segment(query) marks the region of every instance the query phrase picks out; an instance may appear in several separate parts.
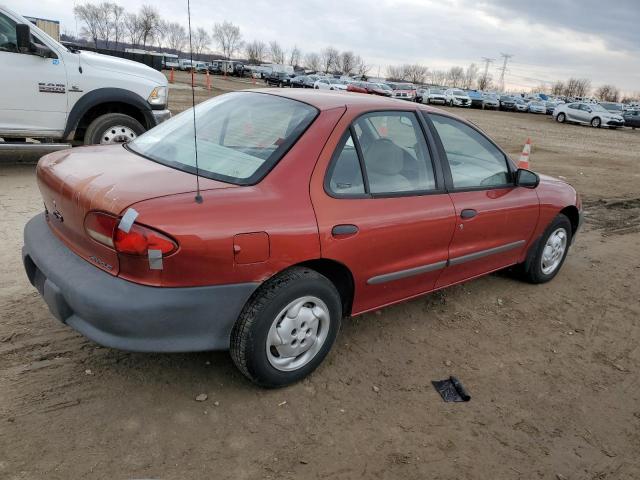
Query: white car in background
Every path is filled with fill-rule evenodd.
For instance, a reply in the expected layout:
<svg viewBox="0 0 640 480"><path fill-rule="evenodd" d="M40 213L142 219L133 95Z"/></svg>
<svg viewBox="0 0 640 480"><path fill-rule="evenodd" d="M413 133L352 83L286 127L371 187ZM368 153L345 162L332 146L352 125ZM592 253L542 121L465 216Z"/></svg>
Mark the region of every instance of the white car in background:
<svg viewBox="0 0 640 480"><path fill-rule="evenodd" d="M465 107L471 107L472 102L470 98L467 93L460 89L453 88L445 91L445 98L446 104L452 107L454 106Z"/></svg>
<svg viewBox="0 0 640 480"><path fill-rule="evenodd" d="M620 115L608 111L603 107L596 103L575 102L573 103L558 105L553 112L553 116L559 123L570 122L590 125L595 128L599 128L603 126L612 128L616 128L624 126L624 118Z"/></svg>
<svg viewBox="0 0 640 480"><path fill-rule="evenodd" d="M536 101L534 100L529 103L528 107L528 111L531 113L542 114L546 114L547 108L545 103L541 101Z"/></svg>
<svg viewBox="0 0 640 480"><path fill-rule="evenodd" d="M429 104L433 103L437 103L446 104L446 98L445 93L446 89L442 88L429 88L427 93L422 98L422 103L426 103Z"/></svg>
<svg viewBox="0 0 640 480"><path fill-rule="evenodd" d="M339 79L327 77L322 77L314 82L314 89L337 90L346 91L347 85L345 81Z"/></svg>

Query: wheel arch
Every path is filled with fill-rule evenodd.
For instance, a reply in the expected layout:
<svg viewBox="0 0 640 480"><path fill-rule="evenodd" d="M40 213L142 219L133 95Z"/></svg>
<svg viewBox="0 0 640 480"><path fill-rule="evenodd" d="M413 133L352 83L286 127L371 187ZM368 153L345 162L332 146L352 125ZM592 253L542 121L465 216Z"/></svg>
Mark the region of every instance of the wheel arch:
<svg viewBox="0 0 640 480"><path fill-rule="evenodd" d="M355 289L355 285L353 275L349 268L344 264L334 260L325 258L319 258L300 263L293 266L300 266L309 268L328 278L334 285L338 291L341 297L343 310L343 316L350 316L351 314Z"/></svg>
<svg viewBox="0 0 640 480"><path fill-rule="evenodd" d="M563 208L559 213L565 215L569 220L571 224L572 230L572 238L576 233L578 229L580 220L579 216L579 212L577 207L573 205L568 206Z"/></svg>
<svg viewBox="0 0 640 480"><path fill-rule="evenodd" d="M147 129L152 128L155 124L151 106L140 96L128 90L117 88L100 88L87 93L78 100L69 113L63 137L68 140L80 140L87 127L96 117L108 113L122 113L130 116L138 121Z"/></svg>

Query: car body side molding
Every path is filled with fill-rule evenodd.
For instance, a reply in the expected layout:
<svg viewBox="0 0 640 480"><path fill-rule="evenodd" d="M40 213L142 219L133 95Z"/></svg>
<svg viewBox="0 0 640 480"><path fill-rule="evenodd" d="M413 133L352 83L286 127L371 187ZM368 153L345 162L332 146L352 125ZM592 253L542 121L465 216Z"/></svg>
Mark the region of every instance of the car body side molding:
<svg viewBox="0 0 640 480"><path fill-rule="evenodd" d="M367 284L372 285L385 283L442 269L448 266L453 266L476 260L488 256L505 252L522 246L526 243L525 239L514 242L454 258L447 261L443 261L393 272L373 277L367 280Z"/></svg>

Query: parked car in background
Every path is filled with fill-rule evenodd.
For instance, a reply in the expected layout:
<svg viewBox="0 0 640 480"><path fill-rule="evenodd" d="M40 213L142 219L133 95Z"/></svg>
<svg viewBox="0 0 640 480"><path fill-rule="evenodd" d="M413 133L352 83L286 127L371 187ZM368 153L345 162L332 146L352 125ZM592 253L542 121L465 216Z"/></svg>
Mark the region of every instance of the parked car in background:
<svg viewBox="0 0 640 480"><path fill-rule="evenodd" d="M371 82L373 85L379 87L379 89L383 91L382 92L378 92L378 94L382 93L382 96L386 96L391 97L393 96L393 91L389 85L385 83L375 82Z"/></svg>
<svg viewBox="0 0 640 480"><path fill-rule="evenodd" d="M428 95L428 88L424 87L417 87L416 90L416 95L414 101L419 102L417 103L426 103L424 102L423 102L423 98L427 95Z"/></svg>
<svg viewBox="0 0 640 480"><path fill-rule="evenodd" d="M515 109L516 102L514 97L507 95L503 95L501 96L500 97L500 109L504 111L514 111Z"/></svg>
<svg viewBox="0 0 640 480"><path fill-rule="evenodd" d="M445 90L445 99L446 103L450 106L469 107L471 106L471 98L462 90L454 88Z"/></svg>
<svg viewBox="0 0 640 480"><path fill-rule="evenodd" d="M446 104L446 93L445 95L446 89L444 88L435 87L428 89L428 93L426 96L426 100L424 97L422 103L432 104Z"/></svg>
<svg viewBox="0 0 640 480"><path fill-rule="evenodd" d="M322 77L318 76L320 75L313 74L311 75L307 75L304 80L302 84L303 88L314 88L315 81Z"/></svg>
<svg viewBox="0 0 640 480"><path fill-rule="evenodd" d="M265 78L265 81L267 85L275 86L280 87L290 87L291 77L289 73L283 72L276 72L274 71Z"/></svg>
<svg viewBox="0 0 640 480"><path fill-rule="evenodd" d="M557 105L555 102L551 101L547 101L546 103L545 101L546 113L548 115L552 115L554 110L555 109Z"/></svg>
<svg viewBox="0 0 640 480"><path fill-rule="evenodd" d="M515 110L519 112L528 112L528 103L521 98L516 98L515 101Z"/></svg>
<svg viewBox="0 0 640 480"><path fill-rule="evenodd" d="M319 78L314 84L314 88L317 89L335 90L346 91L347 87L346 81L330 77L325 77L323 78Z"/></svg>
<svg viewBox="0 0 640 480"><path fill-rule="evenodd" d="M344 317L359 315L515 265L523 279L536 285L551 281L560 271L581 225L582 205L576 190L564 181L518 168L505 152L469 121L415 103L403 105L383 98L325 95L289 90L273 92L247 91L228 93L199 104L194 113L203 132L199 170L195 168L192 115L179 115L128 144L74 149L42 157L36 170L44 210L25 225L22 260L27 276L59 321L101 345L130 351L165 352L228 350L239 371L256 385L278 388L301 380L322 363L336 341ZM394 330L401 336L408 323L398 322ZM196 198L196 171L200 176L200 196ZM425 136L423 121L433 127ZM350 328L349 337L357 336L357 328Z"/></svg>
<svg viewBox="0 0 640 480"><path fill-rule="evenodd" d="M483 96L483 108L486 109L493 109L498 110L500 107L500 103L498 95L497 95L493 93L484 93Z"/></svg>
<svg viewBox="0 0 640 480"><path fill-rule="evenodd" d="M615 114L608 111L600 105L596 103L573 102L575 103L564 104L560 105L554 110L553 117L560 123L568 122L591 125L593 127L598 128L605 126L612 128L624 127L625 121L622 115Z"/></svg>
<svg viewBox="0 0 640 480"><path fill-rule="evenodd" d="M404 100L414 101L416 94L416 88L413 84L405 83L388 82L386 83L392 90L392 97Z"/></svg>
<svg viewBox="0 0 640 480"><path fill-rule="evenodd" d="M547 109L546 104L545 102L541 101L534 100L528 103L528 112L531 113L542 114L546 114Z"/></svg>
<svg viewBox="0 0 640 480"><path fill-rule="evenodd" d="M290 80L290 86L293 88L303 88L306 75L297 75Z"/></svg>
<svg viewBox="0 0 640 480"><path fill-rule="evenodd" d="M380 96L391 97L393 92L389 89L384 88L378 84L369 82L358 81L349 83L346 90L350 92L371 94Z"/></svg>
<svg viewBox="0 0 640 480"><path fill-rule="evenodd" d="M640 128L640 110L627 110L623 115L624 123L625 121L625 126L628 126L635 130L636 128Z"/></svg>
<svg viewBox="0 0 640 480"><path fill-rule="evenodd" d="M484 99L482 93L475 90L467 90L466 92L469 97L471 100L471 107L474 108L483 108L484 106Z"/></svg>

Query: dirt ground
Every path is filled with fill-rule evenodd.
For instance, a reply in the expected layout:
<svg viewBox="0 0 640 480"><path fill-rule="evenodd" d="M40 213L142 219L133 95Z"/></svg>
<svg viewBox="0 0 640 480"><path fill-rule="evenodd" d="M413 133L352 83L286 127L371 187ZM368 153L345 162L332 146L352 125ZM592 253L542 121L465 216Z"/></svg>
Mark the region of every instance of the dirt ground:
<svg viewBox="0 0 640 480"><path fill-rule="evenodd" d="M22 228L28 218L42 210L32 165L0 166L0 239L3 245L0 269L0 479L260 478L493 479L640 479L640 167L640 132L559 125L546 116L456 109L456 113L472 119L515 156L528 136L533 140L532 169L564 177L583 193L588 219L559 275L549 284L532 287L502 272L378 312L347 320L330 356L308 380L274 392L258 389L242 378L225 352L169 355L130 353L101 348L55 320L24 275L20 255ZM469 403L443 403L429 382L457 375L473 397ZM252 84L213 77L214 91L199 90L197 99ZM191 91L180 86L171 90L172 109L179 111L189 104ZM203 403L194 400L201 392L209 396Z"/></svg>

